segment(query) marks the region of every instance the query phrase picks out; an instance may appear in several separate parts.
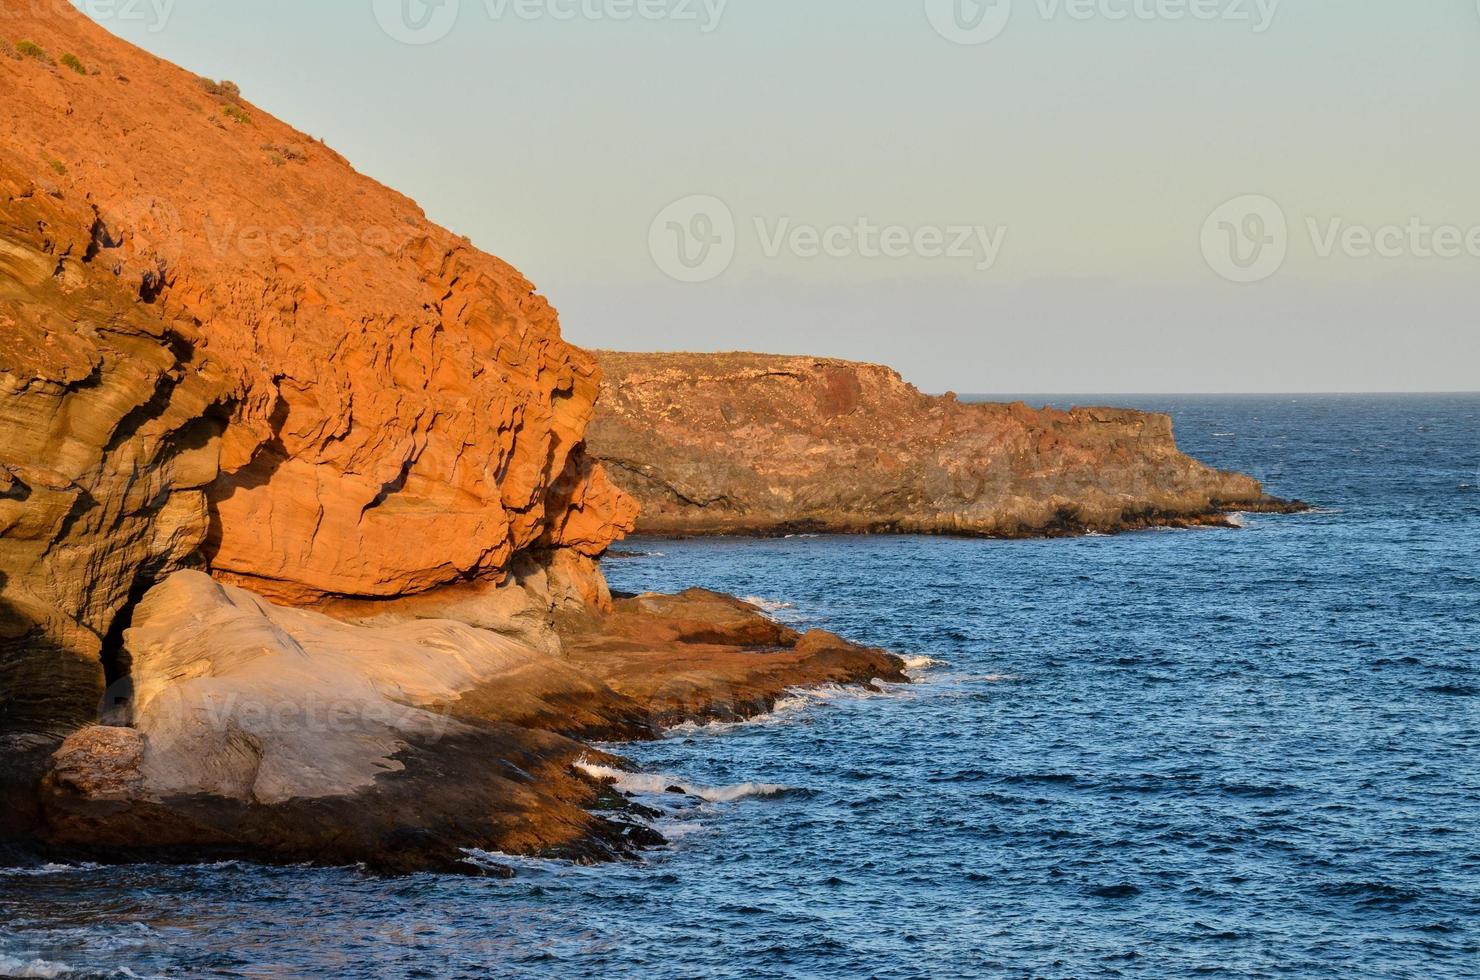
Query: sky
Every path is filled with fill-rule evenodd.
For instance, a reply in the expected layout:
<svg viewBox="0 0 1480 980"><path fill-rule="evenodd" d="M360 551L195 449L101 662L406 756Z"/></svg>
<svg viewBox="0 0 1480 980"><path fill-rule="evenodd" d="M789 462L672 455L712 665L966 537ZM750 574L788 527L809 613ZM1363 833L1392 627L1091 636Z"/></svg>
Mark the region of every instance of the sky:
<svg viewBox="0 0 1480 980"><path fill-rule="evenodd" d="M890 364L928 392L1156 392L1475 391L1480 370L1480 125L1480 2L1453 0L434 0L72 0L118 35L198 73L238 82L246 99L343 152L361 171L414 197L431 217L520 268L560 310L565 337L581 346L636 350L748 350L833 356Z"/></svg>

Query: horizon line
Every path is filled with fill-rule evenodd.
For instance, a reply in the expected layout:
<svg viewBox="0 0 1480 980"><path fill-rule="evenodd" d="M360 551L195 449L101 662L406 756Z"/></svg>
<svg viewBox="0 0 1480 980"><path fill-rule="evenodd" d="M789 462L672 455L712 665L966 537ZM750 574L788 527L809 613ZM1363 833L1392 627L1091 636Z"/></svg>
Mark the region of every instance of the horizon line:
<svg viewBox="0 0 1480 980"><path fill-rule="evenodd" d="M939 398L951 392L960 397L1042 397L1083 396L1088 395L1118 397L1300 397L1445 396L1480 396L1480 390L1376 390L1360 391L1338 390L1293 391L1065 391L988 392L948 389L947 391L925 393Z"/></svg>

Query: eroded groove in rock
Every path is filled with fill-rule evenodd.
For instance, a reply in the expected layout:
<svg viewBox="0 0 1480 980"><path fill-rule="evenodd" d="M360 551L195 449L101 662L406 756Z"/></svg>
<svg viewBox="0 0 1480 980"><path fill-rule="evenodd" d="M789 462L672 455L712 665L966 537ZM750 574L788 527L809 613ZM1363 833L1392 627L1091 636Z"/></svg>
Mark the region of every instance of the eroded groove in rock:
<svg viewBox="0 0 1480 980"><path fill-rule="evenodd" d="M0 60L0 386L0 586L0 729L62 731L93 718L105 683L104 640L144 587L207 559L214 574L288 602L405 596L457 581L497 581L521 552L567 545L595 556L630 526L632 507L592 463L575 461L600 383L594 358L562 342L555 311L515 269L428 221L414 202L357 173L334 151L241 100L233 87L213 85L121 42L64 4L10 10L10 29L51 50L73 52L98 73L59 72L38 60Z"/></svg>

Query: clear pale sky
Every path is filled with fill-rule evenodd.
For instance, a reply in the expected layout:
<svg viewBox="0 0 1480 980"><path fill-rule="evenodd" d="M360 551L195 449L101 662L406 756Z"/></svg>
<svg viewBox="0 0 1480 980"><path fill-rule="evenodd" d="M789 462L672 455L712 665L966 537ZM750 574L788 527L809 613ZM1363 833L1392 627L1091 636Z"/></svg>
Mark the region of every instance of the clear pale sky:
<svg viewBox="0 0 1480 980"><path fill-rule="evenodd" d="M1475 0L1282 0L1262 33L1257 0L1078 0L1088 19L1050 11L1060 0L1010 0L1004 30L985 44L955 44L932 27L925 0L730 0L711 24L715 0L679 0L553 0L516 12L517 0L464 0L445 37L430 44L403 44L381 28L372 0L145 0L75 0L119 35L199 73L237 81L247 99L338 148L362 171L415 197L432 217L521 268L560 309L567 338L584 346L642 350L756 350L827 355L889 363L928 391L1095 392L1473 390L1480 386L1480 252L1427 257L1390 233L1385 257L1342 245L1320 254L1333 219L1378 234L1385 225L1480 229L1480 11ZM788 246L772 257L763 242L785 218L794 226L1006 227L999 260L983 271L975 258L814 256ZM721 199L736 220L734 261L712 281L685 284L665 275L648 246L655 217L676 200L695 194ZM1228 281L1205 256L1203 227L1217 207L1244 194L1272 199L1288 219L1288 258L1274 275L1253 284ZM641 2L665 19L617 19ZM1175 17L1190 4L1218 14L1214 20Z"/></svg>

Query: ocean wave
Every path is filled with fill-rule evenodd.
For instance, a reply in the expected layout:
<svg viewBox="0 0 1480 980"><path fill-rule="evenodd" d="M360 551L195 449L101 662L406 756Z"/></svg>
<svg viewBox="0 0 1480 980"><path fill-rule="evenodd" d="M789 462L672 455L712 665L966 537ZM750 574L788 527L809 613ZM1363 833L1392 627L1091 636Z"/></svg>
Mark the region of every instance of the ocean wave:
<svg viewBox="0 0 1480 980"><path fill-rule="evenodd" d="M67 864L48 863L44 865L29 867L18 867L0 868L0 877L32 877L91 872L102 869L102 865L91 863Z"/></svg>
<svg viewBox="0 0 1480 980"><path fill-rule="evenodd" d="M907 672L922 672L932 667L943 665L943 661L926 655L914 655L903 658L904 668Z"/></svg>
<svg viewBox="0 0 1480 980"><path fill-rule="evenodd" d="M703 832L706 828L704 824L692 821L688 821L677 818L664 818L653 821L653 827L668 840L672 842Z"/></svg>
<svg viewBox="0 0 1480 980"><path fill-rule="evenodd" d="M773 613L785 610L796 609L793 603L768 599L756 596L746 596L741 600L758 608L767 613Z"/></svg>
<svg viewBox="0 0 1480 980"><path fill-rule="evenodd" d="M582 760L575 764L577 768L596 779L610 782L619 790L637 795L683 795L715 803L725 803L747 798L776 798L799 792L792 788L776 784L750 782L718 787L707 787L690 784L659 774L636 773L593 764Z"/></svg>
<svg viewBox="0 0 1480 980"><path fill-rule="evenodd" d="M974 682L982 682L996 684L1017 683L1022 682L1026 679L1021 675L1009 673L990 673L983 675L971 675L954 678L955 682L959 684Z"/></svg>
<svg viewBox="0 0 1480 980"><path fill-rule="evenodd" d="M891 683L879 678L873 678L868 684L860 685L829 684L812 687L791 689L776 703L773 714L790 714L806 710L820 705L883 698L907 696L913 693L908 684Z"/></svg>
<svg viewBox="0 0 1480 980"><path fill-rule="evenodd" d="M62 964L39 959L26 960L0 953L0 976L23 978L54 978L72 972L71 968Z"/></svg>
<svg viewBox="0 0 1480 980"><path fill-rule="evenodd" d="M1390 884L1382 881L1336 881L1326 883L1319 886L1323 893L1335 897L1352 899L1359 905L1371 907L1388 908L1403 906L1420 900L1423 896L1423 892L1414 888Z"/></svg>
<svg viewBox="0 0 1480 980"><path fill-rule="evenodd" d="M511 874L515 877L564 876L599 873L599 870L569 859L520 855L474 848L463 848L464 862L486 871L494 872L497 877L507 879Z"/></svg>
<svg viewBox="0 0 1480 980"><path fill-rule="evenodd" d="M670 738L690 737L696 735L719 736L743 729L788 724L819 705L856 700L906 696L911 693L911 685L875 678L865 685L826 684L815 687L790 689L777 699L770 711L737 721L709 720L691 720L667 727L663 733Z"/></svg>

